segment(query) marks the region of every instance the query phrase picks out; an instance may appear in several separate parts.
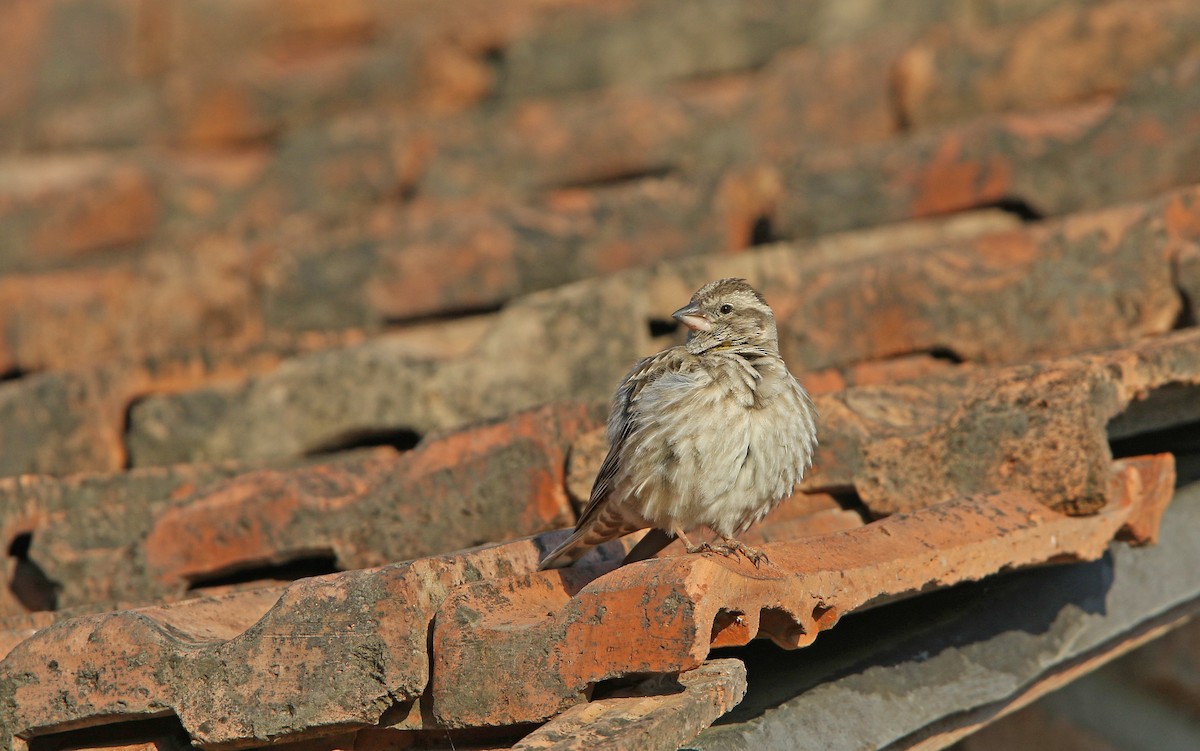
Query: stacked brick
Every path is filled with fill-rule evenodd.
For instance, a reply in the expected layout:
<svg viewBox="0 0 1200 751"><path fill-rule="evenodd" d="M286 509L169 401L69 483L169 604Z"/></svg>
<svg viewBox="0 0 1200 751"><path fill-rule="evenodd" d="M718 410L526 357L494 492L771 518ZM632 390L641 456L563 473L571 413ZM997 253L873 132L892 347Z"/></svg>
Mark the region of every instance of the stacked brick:
<svg viewBox="0 0 1200 751"><path fill-rule="evenodd" d="M1197 480L1196 447L1186 434L1200 419L1200 9L1183 0L852 2L410 2L13 0L0 40L0 400L0 543L5 546L0 618L0 740L16 748L241 748L384 749L415 744L530 748L679 748L754 689L737 649L756 637L805 648L848 612L1019 567L1098 559L1112 542L1151 544L1175 488ZM771 553L766 568L668 549L657 559L617 568L632 539L608 545L576 570L536 573L537 559L574 520L605 448L602 426L611 389L636 359L682 339L668 316L703 280L746 276L775 306L785 359L816 397L822 417L818 466L752 537ZM1136 675L1149 691L1189 695L1162 663Z"/></svg>

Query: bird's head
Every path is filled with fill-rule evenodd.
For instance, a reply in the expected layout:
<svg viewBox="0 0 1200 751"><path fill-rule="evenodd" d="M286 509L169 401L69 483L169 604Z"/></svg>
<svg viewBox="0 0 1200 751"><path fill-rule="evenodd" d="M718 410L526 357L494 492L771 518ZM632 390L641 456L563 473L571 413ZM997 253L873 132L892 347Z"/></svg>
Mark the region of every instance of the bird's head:
<svg viewBox="0 0 1200 751"><path fill-rule="evenodd" d="M778 339L774 315L761 294L743 279L726 278L710 282L698 290L687 305L671 314L688 328L687 350L695 354L721 347L747 345L777 351Z"/></svg>

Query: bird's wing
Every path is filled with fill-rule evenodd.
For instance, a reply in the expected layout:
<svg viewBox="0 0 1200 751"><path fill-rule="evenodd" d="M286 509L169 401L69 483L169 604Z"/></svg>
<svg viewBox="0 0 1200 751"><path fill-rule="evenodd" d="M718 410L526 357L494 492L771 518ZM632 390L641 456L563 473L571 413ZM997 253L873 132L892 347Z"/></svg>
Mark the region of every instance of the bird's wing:
<svg viewBox="0 0 1200 751"><path fill-rule="evenodd" d="M664 375L682 370L691 356L681 347L673 347L646 358L636 364L622 382L614 396L609 424L610 447L594 482L588 503L578 520L577 528L583 528L597 516L611 490L620 466L620 457L628 439L637 429L636 418L633 409L639 395L646 386Z"/></svg>

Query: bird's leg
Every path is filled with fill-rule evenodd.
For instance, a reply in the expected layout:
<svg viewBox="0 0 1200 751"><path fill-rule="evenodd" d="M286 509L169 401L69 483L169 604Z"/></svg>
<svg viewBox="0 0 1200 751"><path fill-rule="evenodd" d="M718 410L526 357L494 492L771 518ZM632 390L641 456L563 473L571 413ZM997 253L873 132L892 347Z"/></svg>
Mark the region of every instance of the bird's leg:
<svg viewBox="0 0 1200 751"><path fill-rule="evenodd" d="M757 569L761 562L770 562L766 553L759 549L744 544L732 538L721 536L722 543L712 548L716 552L729 557L745 556Z"/></svg>
<svg viewBox="0 0 1200 751"><path fill-rule="evenodd" d="M674 536L682 541L688 553L707 552L715 550L709 543L705 542L698 544L693 544L680 527L672 527L671 532Z"/></svg>

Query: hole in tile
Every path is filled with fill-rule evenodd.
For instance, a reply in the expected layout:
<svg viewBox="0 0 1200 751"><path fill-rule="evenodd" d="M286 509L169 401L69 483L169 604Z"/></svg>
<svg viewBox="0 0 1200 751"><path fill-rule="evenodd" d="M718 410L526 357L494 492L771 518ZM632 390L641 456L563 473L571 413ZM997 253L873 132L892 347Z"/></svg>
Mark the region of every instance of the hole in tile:
<svg viewBox="0 0 1200 751"><path fill-rule="evenodd" d="M577 180L560 182L549 187L555 189L563 190L586 189L599 189L617 187L646 180L656 180L668 177L675 171L671 166L663 165L654 165L641 168L632 168L625 170L615 170L609 173L590 176Z"/></svg>
<svg viewBox="0 0 1200 751"><path fill-rule="evenodd" d="M334 554L328 551L299 556L277 563L251 563L217 572L197 575L190 578L188 591L261 583L268 584L293 581L304 578L341 572Z"/></svg>
<svg viewBox="0 0 1200 751"><path fill-rule="evenodd" d="M175 714L169 714L155 718L113 722L103 725L80 728L64 732L41 735L28 739L28 751L73 751L106 748L135 748L148 746L156 751L182 751L193 748L190 743L190 737Z"/></svg>
<svg viewBox="0 0 1200 751"><path fill-rule="evenodd" d="M940 360L956 364L962 364L966 361L963 357L948 347L935 346L918 354L924 354L934 359Z"/></svg>
<svg viewBox="0 0 1200 751"><path fill-rule="evenodd" d="M842 509L856 513L863 519L864 523L872 521L877 518L866 505L853 487L836 487L825 490Z"/></svg>
<svg viewBox="0 0 1200 751"><path fill-rule="evenodd" d="M1181 309L1172 326L1172 330L1180 330L1196 326L1197 322L1195 312L1195 301L1191 299L1189 293L1181 288L1177 289L1181 304Z"/></svg>
<svg viewBox="0 0 1200 751"><path fill-rule="evenodd" d="M757 217L752 225L748 242L748 246L758 246L772 243L779 240L774 231L773 221L770 216L764 214Z"/></svg>
<svg viewBox="0 0 1200 751"><path fill-rule="evenodd" d="M600 681L593 685L591 697L592 701L607 698L671 695L681 693L685 690L676 673L635 673Z"/></svg>
<svg viewBox="0 0 1200 751"><path fill-rule="evenodd" d="M437 324L491 315L501 310L502 304L482 304L478 305L467 305L440 310L435 312L398 316L385 316L381 323L386 327L400 329L420 326L428 324Z"/></svg>
<svg viewBox="0 0 1200 751"><path fill-rule="evenodd" d="M1142 398L1131 401L1126 410L1113 417L1107 425L1107 434L1113 458L1121 458L1167 452L1174 454L1176 461L1177 487L1200 480L1200 385L1175 382L1152 390Z"/></svg>
<svg viewBox="0 0 1200 751"><path fill-rule="evenodd" d="M803 646L811 641L802 625L796 622L792 615L782 608L769 607L761 609L760 614L759 636L766 636L782 646L789 648L799 645Z"/></svg>
<svg viewBox="0 0 1200 751"><path fill-rule="evenodd" d="M32 544L32 533L26 532L17 535L10 544L7 552L15 561L13 576L9 583L9 589L17 601L29 612L56 610L59 585L47 576L37 563L29 559L29 554Z"/></svg>
<svg viewBox="0 0 1200 751"><path fill-rule="evenodd" d="M749 642L752 636L750 632L750 626L743 611L729 610L722 608L718 612L713 622L710 638L710 644L714 647L742 645Z"/></svg>
<svg viewBox="0 0 1200 751"><path fill-rule="evenodd" d="M31 374L31 371L23 369L17 366L14 366L6 370L0 371L0 382L16 380Z"/></svg>
<svg viewBox="0 0 1200 751"><path fill-rule="evenodd" d="M422 438L420 433L410 428L398 427L399 428L358 429L346 431L329 438L304 452L305 456L314 456L371 447L389 446L400 451L408 451L418 445Z"/></svg>
<svg viewBox="0 0 1200 751"><path fill-rule="evenodd" d="M1044 213L1036 209L1024 199L1010 197L976 207L978 209L994 208L1005 212L1015 217L1024 223L1029 223L1044 219Z"/></svg>

